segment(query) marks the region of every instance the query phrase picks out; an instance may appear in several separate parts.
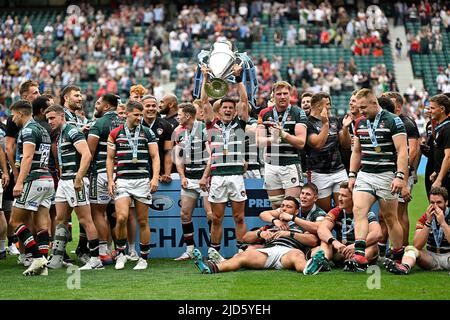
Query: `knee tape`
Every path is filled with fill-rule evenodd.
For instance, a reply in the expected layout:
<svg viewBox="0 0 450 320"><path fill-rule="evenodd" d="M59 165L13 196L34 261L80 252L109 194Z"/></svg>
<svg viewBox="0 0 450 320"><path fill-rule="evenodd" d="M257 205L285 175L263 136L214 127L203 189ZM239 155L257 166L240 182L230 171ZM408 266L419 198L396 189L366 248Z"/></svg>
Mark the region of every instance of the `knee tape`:
<svg viewBox="0 0 450 320"><path fill-rule="evenodd" d="M282 193L281 195L270 196L268 197L272 204L281 204L282 200L283 201L285 197Z"/></svg>
<svg viewBox="0 0 450 320"><path fill-rule="evenodd" d="M415 247L410 245L405 248L405 251L404 256L412 258L415 262L419 255L419 252Z"/></svg>

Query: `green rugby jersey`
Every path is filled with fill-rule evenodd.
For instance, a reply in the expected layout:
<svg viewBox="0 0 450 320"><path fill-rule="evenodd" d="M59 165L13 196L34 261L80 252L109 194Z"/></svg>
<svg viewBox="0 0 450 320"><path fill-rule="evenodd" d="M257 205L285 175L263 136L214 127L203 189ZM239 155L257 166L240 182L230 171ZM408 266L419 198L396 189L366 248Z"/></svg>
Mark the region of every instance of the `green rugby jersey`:
<svg viewBox="0 0 450 320"><path fill-rule="evenodd" d="M266 132L266 136L270 137L269 127L276 122L281 123L285 115L289 108L289 113L286 117L283 128L288 133L295 136L295 126L299 124L307 128L307 118L304 110L298 107L289 106L285 111L279 113L277 119L275 119L274 110L275 106L264 108L260 113L258 119L258 126L264 125ZM281 140L279 143L271 143L266 149L265 162L274 165L279 165L281 166L301 163L300 154L300 150L288 143Z"/></svg>
<svg viewBox="0 0 450 320"><path fill-rule="evenodd" d="M227 126L218 119L207 125L208 140L211 148L211 176L219 176L240 175L244 174L245 135L246 122L235 117ZM228 139L227 148L225 148L224 141ZM226 132L229 132L229 137L224 139Z"/></svg>
<svg viewBox="0 0 450 320"><path fill-rule="evenodd" d="M24 144L34 144L35 149L29 174L26 178L25 182L27 182L38 179L43 176L50 176L48 165L49 158L51 153L51 139L46 129L41 126L33 119L30 119L23 127L18 134L17 143L17 148L20 161L23 159L23 148Z"/></svg>
<svg viewBox="0 0 450 320"><path fill-rule="evenodd" d="M65 124L62 129L58 140L57 144L59 163L61 170L61 180L73 180L75 177L80 165L81 155L77 151L75 147L76 144L82 141L86 141L83 133L75 126L69 124Z"/></svg>
<svg viewBox="0 0 450 320"><path fill-rule="evenodd" d="M364 117L359 118L355 123L355 136L359 138L361 149L361 171L369 173L394 172L396 171L397 161L397 154L395 146L393 142L393 137L400 135L406 135L405 127L401 119L397 116L387 111L382 110L380 119L377 128L375 129L376 137L379 149L374 147L371 141L368 130L367 119ZM372 127L373 125L373 120L369 122Z"/></svg>
<svg viewBox="0 0 450 320"><path fill-rule="evenodd" d="M207 162L209 156L206 150L206 138L205 125L203 122L197 121L192 130L188 131L184 126L179 125L174 132L174 143L181 148L179 156L184 160L185 174L186 178L193 179L201 179L205 170Z"/></svg>
<svg viewBox="0 0 450 320"><path fill-rule="evenodd" d="M65 119L67 124L75 126L79 128L83 128L82 127L87 124L81 120L76 114L71 112L68 108L64 107Z"/></svg>
<svg viewBox="0 0 450 320"><path fill-rule="evenodd" d="M92 172L98 173L102 173L106 172L107 145L108 137L111 131L120 126L123 122L120 118L116 112L111 111L104 114L101 118L97 119L91 127L89 131L89 136L95 137L99 139L97 147L94 155L93 156L93 161Z"/></svg>
<svg viewBox="0 0 450 320"><path fill-rule="evenodd" d="M135 163L133 160L133 151L127 137L124 126L127 123L119 125L119 127L111 131L108 138L108 146L116 150L116 179L139 179L150 178L150 166L151 160L148 149L151 144L157 144L156 138L153 132L145 126L139 125L140 131L138 139L137 160ZM130 131L131 136L134 138L136 128Z"/></svg>
<svg viewBox="0 0 450 320"><path fill-rule="evenodd" d="M245 151L246 149L245 155L245 159L248 163L248 170L258 170L261 168L260 159L260 150L257 145L256 140L256 132L254 133L248 134L248 144L246 144ZM257 120L254 118L250 118L247 122L247 124L251 126L255 124L257 124Z"/></svg>
<svg viewBox="0 0 450 320"><path fill-rule="evenodd" d="M307 212L306 212L300 208L300 211L297 215L298 218L308 221L314 222L318 222L322 221L325 217L326 216L326 212L319 207L315 204L314 204L312 208ZM296 228L302 232L306 231L301 227L295 224L296 223L292 221L290 222L289 223L289 227L292 228L292 227Z"/></svg>

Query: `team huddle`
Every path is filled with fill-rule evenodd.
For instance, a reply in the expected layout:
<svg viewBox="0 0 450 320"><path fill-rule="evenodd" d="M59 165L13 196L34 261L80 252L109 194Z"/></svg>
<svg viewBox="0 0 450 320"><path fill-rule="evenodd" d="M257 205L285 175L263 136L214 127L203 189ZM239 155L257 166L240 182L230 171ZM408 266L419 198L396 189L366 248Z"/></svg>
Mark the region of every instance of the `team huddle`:
<svg viewBox="0 0 450 320"><path fill-rule="evenodd" d="M67 242L71 241L71 212L76 213L80 226L80 235L76 253L82 264L80 270L103 269L107 264L120 271L128 261L136 262L134 270L147 269L150 250L149 206L159 185L179 178L181 186L181 223L186 250L176 261L192 260L202 273L226 272L241 269L292 269L310 276L339 266L350 272L365 271L369 265L381 260L388 271L397 274L409 274L415 264L426 270L450 269L450 221L447 190L450 186L450 99L442 93L430 99L430 137L433 141L433 166L430 181L428 209L417 223L413 244L408 243L409 230L408 207L420 159L419 134L414 121L402 114L403 97L394 91L377 98L370 89L357 90L351 95L348 114L339 119L331 115L332 101L328 93L303 93L300 106L290 105L291 85L283 80L274 84L268 106L259 110L251 109L241 75L242 68L236 65L234 71L238 100L227 96L211 102L204 89L209 75L206 67L200 68L204 78L200 98L192 103L178 103L176 95L167 94L159 101L139 85L131 87L130 100L123 105L117 95L105 93L96 101L94 119L88 121L82 111L82 95L79 87L69 86L63 89L59 105L48 94L40 96L38 83L29 80L20 87L21 99L13 104L6 128L6 151L0 147L3 195L0 224L4 224L10 243L16 236L20 242L19 262L25 265L24 275L48 275L48 269L58 269L73 263L66 251ZM245 220L246 189L244 181L248 178L262 178L273 209L260 213L261 227L248 231ZM200 196L210 228L210 239L206 258L195 247L192 213ZM236 232L237 253L227 260L221 255L222 225L227 204L230 203ZM0 259L5 249L5 240L0 240ZM379 205L378 215L370 211L376 201ZM134 244L139 227L139 245Z"/></svg>

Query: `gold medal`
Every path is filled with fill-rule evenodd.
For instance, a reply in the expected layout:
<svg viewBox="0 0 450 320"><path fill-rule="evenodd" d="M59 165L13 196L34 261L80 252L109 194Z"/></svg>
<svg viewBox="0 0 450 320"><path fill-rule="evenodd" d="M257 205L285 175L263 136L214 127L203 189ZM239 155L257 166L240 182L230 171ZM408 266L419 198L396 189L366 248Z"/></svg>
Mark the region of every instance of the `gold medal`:
<svg viewBox="0 0 450 320"><path fill-rule="evenodd" d="M138 160L135 156L132 160L132 161L135 165L138 161Z"/></svg>
<svg viewBox="0 0 450 320"><path fill-rule="evenodd" d="M437 254L440 254L440 248L437 248L436 251Z"/></svg>
<svg viewBox="0 0 450 320"><path fill-rule="evenodd" d="M382 152L381 151L381 147L380 146L376 146L378 147L375 147L375 151L378 153Z"/></svg>
<svg viewBox="0 0 450 320"><path fill-rule="evenodd" d="M228 149L223 149L223 154L226 155L228 154Z"/></svg>

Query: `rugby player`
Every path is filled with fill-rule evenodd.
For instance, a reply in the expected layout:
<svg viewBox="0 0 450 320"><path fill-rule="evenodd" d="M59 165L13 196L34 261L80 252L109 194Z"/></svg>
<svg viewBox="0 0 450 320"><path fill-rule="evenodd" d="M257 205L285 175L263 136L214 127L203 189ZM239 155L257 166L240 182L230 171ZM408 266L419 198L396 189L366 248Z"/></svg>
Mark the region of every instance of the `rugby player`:
<svg viewBox="0 0 450 320"><path fill-rule="evenodd" d="M92 217L99 236L99 255L103 265L112 264L112 260L107 248L109 233L109 226L106 214L106 210L107 206L112 200L108 190L108 181L106 171L107 145L107 140L110 132L121 125L122 121L116 112L118 101L118 96L108 93L101 96L96 102L94 115L97 120L91 127L89 133L87 141L90 151L93 156L92 170L90 176L90 184L89 199L91 206Z"/></svg>
<svg viewBox="0 0 450 320"><path fill-rule="evenodd" d="M13 196L16 197L13 205L10 223L14 229L17 236L33 256L33 261L26 271L24 271L23 275L47 275L48 271L46 266L49 240L49 210L54 190L53 180L48 169L48 159L50 154L51 142L48 132L32 118L32 105L27 101L23 100L19 100L11 106L12 115L12 119L17 126L22 128L19 133L17 140L17 147L20 164L20 171L13 190ZM36 232L36 240L33 236L26 224L31 214L34 214L33 219Z"/></svg>
<svg viewBox="0 0 450 320"><path fill-rule="evenodd" d="M177 97L173 94L167 94L165 95L164 95L160 102L160 113L165 116L165 120L169 122L174 130L179 124L177 119L178 115L178 101Z"/></svg>
<svg viewBox="0 0 450 320"><path fill-rule="evenodd" d="M85 124L81 118L77 116L77 111L82 110L82 103L83 99L80 88L72 85L68 85L62 90L60 98L61 104L64 108L65 114L65 119L66 123L75 126L80 129L87 135L91 124ZM81 224L79 224L79 240L78 245L75 251L80 260L84 263L87 263L89 260L89 254L88 241L87 237L86 232ZM69 230L71 227L71 222L69 222Z"/></svg>
<svg viewBox="0 0 450 320"><path fill-rule="evenodd" d="M313 95L313 93L309 91L307 91L303 93L301 97L301 107L304 111L307 117L308 115L309 117L311 110L311 99Z"/></svg>
<svg viewBox="0 0 450 320"><path fill-rule="evenodd" d="M417 125L414 120L413 120L403 113L403 108L404 98L397 92L387 92L382 95L389 98L394 104L394 114L398 116L404 123L407 136L408 148L408 168L407 175L405 175L405 179L406 183L404 188L399 196L398 213L398 217L403 229L403 246L407 246L409 243L409 227L410 225L408 215L408 204L412 199L411 195L412 189L417 179L417 166L420 160L419 140L420 136Z"/></svg>
<svg viewBox="0 0 450 320"><path fill-rule="evenodd" d="M430 111L432 120L436 121L436 126L434 129L434 171L429 179L433 182L432 187L438 187L442 186L449 190L450 190L450 100L445 94L442 94L431 97L430 101Z"/></svg>
<svg viewBox="0 0 450 320"><path fill-rule="evenodd" d="M280 216L288 217L289 222L287 230L272 226L266 226L257 230L246 233L245 237L247 242L259 241L262 245L262 247L249 248L227 260L218 263L212 260L205 260L198 249L194 249L195 264L203 274L210 274L222 272L236 271L243 268L259 270L264 269L293 269L299 272L303 272L306 265L306 253L310 247L315 247L318 243L318 239L316 235L308 232L304 232L298 223L302 220L297 216L299 209L299 202L293 196L288 196L282 202L280 207L276 210ZM323 259L319 253L314 259Z"/></svg>
<svg viewBox="0 0 450 320"><path fill-rule="evenodd" d="M363 270L367 267L368 261L365 256L366 242L368 231L368 212L375 201L379 202L380 209L387 224L389 236L393 246L392 254L395 260L401 259L403 252L403 231L397 216L398 196L405 184L404 177L408 168L407 139L404 125L400 118L381 108L373 92L369 89L361 89L356 96L356 102L365 118L359 118L355 124L354 148L351 157L349 177L349 187L353 192L355 224L355 253L352 258L345 261L347 268Z"/></svg>
<svg viewBox="0 0 450 320"><path fill-rule="evenodd" d="M264 189L266 189L273 208L275 209L279 207L284 197L290 195L299 198L301 189L303 185L303 178L299 150L304 147L306 140L306 126L307 120L305 112L300 108L289 105L292 86L286 82L280 81L273 85L273 94L275 105L264 109L260 112L258 120L257 139L258 146L266 149L264 169Z"/></svg>
<svg viewBox="0 0 450 320"><path fill-rule="evenodd" d="M129 101L136 101L140 102L143 96L147 93L147 89L142 85L141 84L137 84L130 87L130 92Z"/></svg>
<svg viewBox="0 0 450 320"><path fill-rule="evenodd" d="M60 167L60 179L55 197L56 207L56 225L55 238L52 256L47 267L54 269L62 267L63 257L69 236L69 232L66 226L72 211L75 211L80 223L86 231L90 252L90 258L80 270L103 269L102 263L99 257L99 243L98 234L92 219L89 198L89 181L86 176L92 157L84 135L76 126L66 123L65 117L66 117L64 108L58 105L54 105L47 108L45 113L52 130L59 133L57 145L58 151L58 163Z"/></svg>
<svg viewBox="0 0 450 320"><path fill-rule="evenodd" d="M348 179L339 151L339 147L350 148L351 144L351 140L349 128L353 120L352 115L346 115L342 122L342 127L337 118L331 116L331 98L328 93L320 92L313 95L311 99L311 110L307 125L307 146L305 149L307 156L307 170L312 173L310 179L312 183L316 185L319 191L318 196L317 205L327 212L331 209L331 200L333 199L335 204L338 202L338 197L339 185Z"/></svg>
<svg viewBox="0 0 450 320"><path fill-rule="evenodd" d="M211 176L208 200L211 204L213 216L211 230L211 241L208 256L216 262L225 260L219 253L222 236L222 225L227 202L231 200L232 211L236 229L237 247L241 249L243 237L246 231L246 226L244 216L245 202L247 198L243 175L245 173L247 164L245 160L245 134L248 118L248 104L242 104L239 117L236 101L227 97L221 99L219 113L221 118L214 118L214 113L205 91L205 84L208 80L208 71L206 67L202 67L204 78L201 96L204 112L210 151L210 158L202 177L199 182L200 188L207 191L207 179ZM240 92L245 90L241 77L242 67L235 65L232 70L237 79L237 86L241 87Z"/></svg>
<svg viewBox="0 0 450 320"><path fill-rule="evenodd" d="M270 222L275 226L285 231L288 227L288 222L293 221L297 225L300 230L317 235L318 224L324 219L326 212L319 207L318 207L316 203L318 199L318 191L317 186L312 183L306 183L302 189L300 196L300 206L298 214L294 217L287 216L282 214L282 210L280 208L273 210L265 211L260 214L260 217L263 221Z"/></svg>
<svg viewBox="0 0 450 320"><path fill-rule="evenodd" d="M7 119L5 131L5 148L7 159L10 165L10 182L4 191L3 208L6 220L9 221L13 202L14 201L13 190L15 183L19 174L20 160L17 151L17 139L20 129L14 122L12 119L14 117L10 116ZM19 255L18 259L18 263L28 267L32 261L32 254L25 249L20 241L19 243L20 253L17 249L15 245L17 238L14 234L14 230L9 222L7 231L8 237L8 247L10 254ZM36 81L31 80L27 80L20 85L19 91L21 99L27 101L31 104L33 100L40 96L39 85ZM30 231L34 234L34 228L31 216L29 216L29 220L26 224Z"/></svg>
<svg viewBox="0 0 450 320"><path fill-rule="evenodd" d="M324 250L326 259L324 262L325 266L330 260L337 266L342 265L344 261L351 258L355 251L355 240L354 227L355 223L353 213L353 204L352 193L348 187L348 182L341 183L339 191L338 206L329 211L324 220L319 226L317 231L321 241L320 249ZM378 248L377 244L381 236L381 229L374 212L369 212L368 217L369 225L369 229L366 241L365 257L372 263L376 262L378 255ZM319 248L313 250L313 256ZM310 267L315 269L318 267ZM348 271L355 271L354 269Z"/></svg>
<svg viewBox="0 0 450 320"><path fill-rule="evenodd" d="M126 122L109 133L108 142L106 166L108 181L108 189L111 196L115 198L116 220L116 249L118 253L116 260L115 269L119 270L124 268L127 258L125 254L127 239L127 224L131 202L133 199L140 231L140 257L133 270L142 270L148 267L147 259L150 248L150 232L148 220L148 209L152 198L151 193L156 192L159 182L160 160L155 136L151 130L141 125L143 107L141 103L134 101L129 101L126 108L127 112ZM150 181L150 162L152 167L153 176ZM114 173L115 163L117 164L116 175L114 180Z"/></svg>
<svg viewBox="0 0 450 320"><path fill-rule="evenodd" d="M208 192L202 190L199 185L199 181L202 177L208 160L208 155L206 149L206 138L205 125L203 122L196 120L196 116L197 110L192 104L184 103L179 105L178 116L179 126L175 129L174 136L175 147L174 152L176 167L181 179L181 221L184 241L186 245L186 251L179 257L174 260L179 261L187 260L193 258L194 242L194 226L192 220L192 214L197 202L198 198L202 196L204 207L208 200ZM207 211L207 215L208 221L212 220L212 213Z"/></svg>
<svg viewBox="0 0 450 320"><path fill-rule="evenodd" d="M4 139L5 133L2 127L0 125L0 165L1 171L0 194L0 259L6 259L6 239L5 241L7 235L8 223L5 217L5 214L1 206L3 205L3 193L4 189L9 183L9 175L5 151L5 144ZM14 244L12 244L16 250L17 252L17 249Z"/></svg>
<svg viewBox="0 0 450 320"><path fill-rule="evenodd" d="M342 162L348 174L349 171L350 163L350 159L353 147L354 128L355 122L358 118L362 116L359 109L356 104L356 95L359 90L354 90L351 95L349 102L349 110L348 114L352 115L352 122L349 128L349 132L351 137L351 144L350 148L340 145L340 150ZM345 116L340 119L341 127Z"/></svg>
<svg viewBox="0 0 450 320"><path fill-rule="evenodd" d="M448 191L443 187L432 187L430 191L429 204L426 211L419 219L416 225L416 229L413 242L414 245L407 246L403 257L401 263L386 259L385 264L386 268L389 272L400 275L405 275L409 274L416 263L421 268L425 270L450 270L450 210L448 207Z"/></svg>

